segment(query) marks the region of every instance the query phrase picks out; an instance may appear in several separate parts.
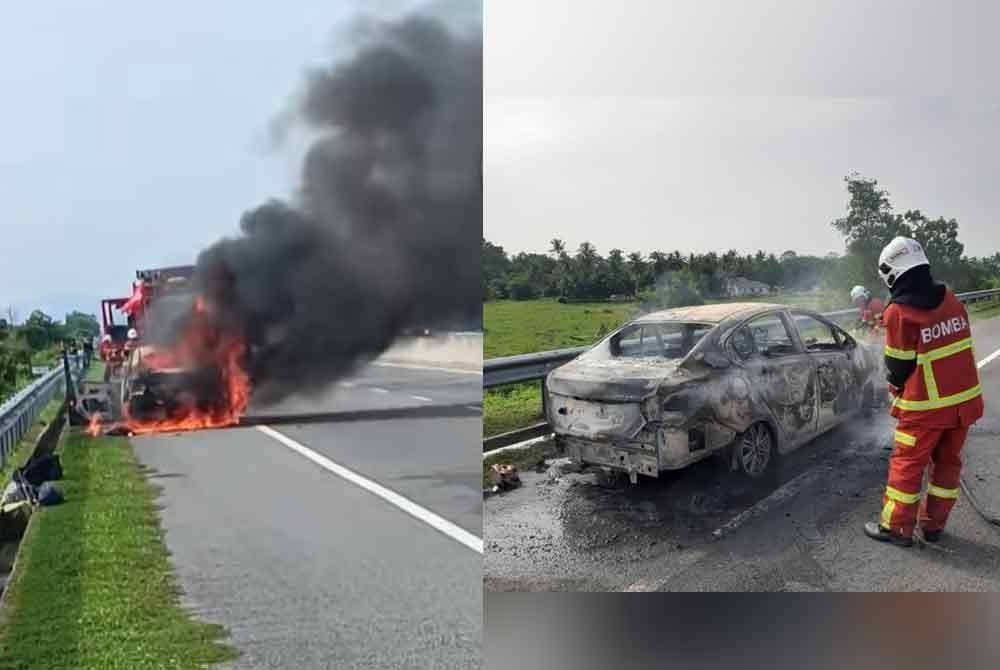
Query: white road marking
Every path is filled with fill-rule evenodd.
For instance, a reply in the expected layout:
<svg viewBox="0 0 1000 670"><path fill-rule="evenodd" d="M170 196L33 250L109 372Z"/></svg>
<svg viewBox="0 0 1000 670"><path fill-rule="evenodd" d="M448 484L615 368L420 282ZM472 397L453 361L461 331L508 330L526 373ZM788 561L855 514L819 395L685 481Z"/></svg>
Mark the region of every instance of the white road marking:
<svg viewBox="0 0 1000 670"><path fill-rule="evenodd" d="M477 412L481 412L482 410L481 406L473 405L467 405L466 408L467 409Z"/></svg>
<svg viewBox="0 0 1000 670"><path fill-rule="evenodd" d="M1000 356L1000 349L997 350L988 355L987 357L981 360L977 364L977 369L980 369L992 361Z"/></svg>
<svg viewBox="0 0 1000 670"><path fill-rule="evenodd" d="M379 361L375 361L370 365L382 367L393 367L411 369L440 371L445 372L478 376L482 377L482 370L473 370L458 368L423 365L398 363L391 363Z"/></svg>
<svg viewBox="0 0 1000 670"><path fill-rule="evenodd" d="M369 390L376 393L384 394L388 394L389 392L388 390L383 388L377 387L371 387Z"/></svg>
<svg viewBox="0 0 1000 670"><path fill-rule="evenodd" d="M432 402L432 399L428 397L416 395L411 395L410 397L419 401L428 402Z"/></svg>
<svg viewBox="0 0 1000 670"><path fill-rule="evenodd" d="M337 383L339 384L338 385L344 388L353 388L357 385L355 383L347 381L341 381Z"/></svg>
<svg viewBox="0 0 1000 670"><path fill-rule="evenodd" d="M552 434L548 434L521 442L491 450L483 453L484 460L489 456L496 455L504 452L526 448L543 441L550 440Z"/></svg>
<svg viewBox="0 0 1000 670"><path fill-rule="evenodd" d="M770 494L736 516L728 522L713 532L713 536L720 538L732 532L749 520L760 516L767 512L775 505L796 495L806 486L823 476L827 476L829 472L827 468L819 468L806 471L790 480Z"/></svg>
<svg viewBox="0 0 1000 670"><path fill-rule="evenodd" d="M373 494L470 549L483 554L483 540L455 524L399 494L345 467L338 464L278 431L266 425L255 426L260 431L316 464L343 479Z"/></svg>

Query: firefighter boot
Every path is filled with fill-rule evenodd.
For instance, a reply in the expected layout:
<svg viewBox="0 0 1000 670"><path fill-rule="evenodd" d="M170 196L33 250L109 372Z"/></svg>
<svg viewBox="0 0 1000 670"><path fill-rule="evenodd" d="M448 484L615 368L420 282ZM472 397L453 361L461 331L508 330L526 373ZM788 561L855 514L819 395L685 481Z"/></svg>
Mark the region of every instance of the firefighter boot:
<svg viewBox="0 0 1000 670"><path fill-rule="evenodd" d="M876 540L893 544L904 547L910 547L913 543L912 537L904 536L885 528L876 522L866 522L864 526L864 532L869 537Z"/></svg>
<svg viewBox="0 0 1000 670"><path fill-rule="evenodd" d="M940 530L923 530L922 533L923 538L926 542L933 543L937 543L940 539L943 531L939 529Z"/></svg>

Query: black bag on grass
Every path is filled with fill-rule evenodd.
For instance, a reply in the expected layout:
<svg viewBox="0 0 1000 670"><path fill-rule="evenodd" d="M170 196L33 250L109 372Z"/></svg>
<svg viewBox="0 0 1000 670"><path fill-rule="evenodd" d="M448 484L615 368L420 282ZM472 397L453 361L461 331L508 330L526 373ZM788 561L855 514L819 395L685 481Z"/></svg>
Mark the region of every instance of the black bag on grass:
<svg viewBox="0 0 1000 670"><path fill-rule="evenodd" d="M43 482L61 480L63 473L59 456L55 454L45 454L28 462L21 470L23 477L32 485L36 487L40 486Z"/></svg>
<svg viewBox="0 0 1000 670"><path fill-rule="evenodd" d="M56 505L63 502L64 498L60 489L50 482L44 482L38 489L37 494L37 498L39 505L46 506Z"/></svg>

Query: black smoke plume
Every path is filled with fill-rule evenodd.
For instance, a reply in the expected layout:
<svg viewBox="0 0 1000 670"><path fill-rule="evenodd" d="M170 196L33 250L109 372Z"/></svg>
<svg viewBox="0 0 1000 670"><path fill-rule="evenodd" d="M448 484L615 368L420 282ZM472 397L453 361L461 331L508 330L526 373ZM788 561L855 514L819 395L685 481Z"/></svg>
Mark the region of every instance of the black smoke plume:
<svg viewBox="0 0 1000 670"><path fill-rule="evenodd" d="M386 349L401 332L412 327L481 328L479 247L482 228L482 30L466 34L424 14L403 19L369 22L362 41L349 59L309 73L296 119L319 136L305 156L300 187L294 202L273 200L243 214L239 237L223 239L198 255L195 280L224 331L242 334L249 346L247 365L258 400L272 401L293 393L319 389Z"/></svg>

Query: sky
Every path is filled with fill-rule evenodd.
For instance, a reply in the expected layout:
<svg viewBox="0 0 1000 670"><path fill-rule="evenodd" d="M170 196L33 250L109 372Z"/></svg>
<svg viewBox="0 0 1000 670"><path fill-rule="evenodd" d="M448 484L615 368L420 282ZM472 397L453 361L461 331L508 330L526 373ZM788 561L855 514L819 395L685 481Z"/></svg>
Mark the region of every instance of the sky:
<svg viewBox="0 0 1000 670"><path fill-rule="evenodd" d="M13 306L20 322L36 307L61 320L72 309L98 314L100 298L127 295L136 269L194 262L197 252L222 236L237 234L240 214L272 197L286 197L294 191L306 141L294 138L276 147L271 132L275 119L288 109L308 66L324 65L344 55L344 33L362 6L367 12L388 16L403 13L418 3L406 0L252 2L175 0L169 3L138 3L121 0L51 0L43 3L5 3L0 12L0 215L0 318Z"/></svg>
<svg viewBox="0 0 1000 670"><path fill-rule="evenodd" d="M487 1L485 19L485 237L510 252L547 252L551 238L562 238L572 251L585 239L605 254L610 250L764 251L820 254L843 251L843 240L829 224L846 212L848 198L843 178L852 171L880 180L897 212L916 208L933 217L957 218L967 255L984 256L1000 251L1000 76L1000 43L992 35L1000 15L997 3L839 0L835 2L628 1L612 3L591 0Z"/></svg>
<svg viewBox="0 0 1000 670"><path fill-rule="evenodd" d="M819 254L843 249L829 222L846 211L844 176L853 170L881 180L898 211L911 208L958 219L967 254L988 255L1000 250L1000 190L994 185L1000 169L1000 43L992 34L1000 16L996 3L723 1L488 0L485 7L485 237L511 251L546 251L553 236L574 247L586 239L601 250L769 250ZM137 268L193 262L198 251L222 236L236 234L240 214L270 197L287 197L295 189L304 140L275 147L269 130L288 108L308 66L324 64L343 52L344 32L360 8L389 16L420 4L412 0L241 2L134 3L123 0L51 0L45 3L6 3L0 16L0 313L13 306L20 320L37 307L58 318L74 308L96 313L99 299L125 294Z"/></svg>

